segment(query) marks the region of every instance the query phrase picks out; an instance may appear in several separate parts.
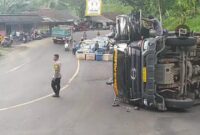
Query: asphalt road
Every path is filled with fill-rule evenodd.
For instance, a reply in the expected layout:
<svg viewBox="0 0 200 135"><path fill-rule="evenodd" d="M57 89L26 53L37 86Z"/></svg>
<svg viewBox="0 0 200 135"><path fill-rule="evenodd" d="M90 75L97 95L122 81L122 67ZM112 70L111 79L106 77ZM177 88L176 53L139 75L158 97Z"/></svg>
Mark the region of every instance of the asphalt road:
<svg viewBox="0 0 200 135"><path fill-rule="evenodd" d="M0 135L198 135L200 131L200 107L198 106L183 112L172 111L163 113L142 109L138 111L134 110L133 108L123 104L119 107L115 108L111 106L114 97L112 88L106 85L105 83L112 74L112 63L106 62L82 61L79 63L73 55L69 52L65 52L62 45L54 45L50 39L46 39L44 40L31 42L13 51L5 57L0 59ZM54 53L58 53L61 55L62 69L62 88L61 98L52 98L50 94L52 93L50 85L51 78L53 73L52 68L52 58ZM94 37L97 32L89 32L88 34L89 38ZM78 33L74 36L77 41L81 37L82 33ZM131 112L126 112L128 107Z"/></svg>

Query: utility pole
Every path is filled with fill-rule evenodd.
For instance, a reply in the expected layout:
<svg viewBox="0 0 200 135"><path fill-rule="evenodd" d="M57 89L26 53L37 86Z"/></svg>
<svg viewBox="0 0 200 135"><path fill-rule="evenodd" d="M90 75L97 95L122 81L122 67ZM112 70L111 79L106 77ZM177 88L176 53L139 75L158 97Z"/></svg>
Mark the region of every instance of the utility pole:
<svg viewBox="0 0 200 135"><path fill-rule="evenodd" d="M111 10L109 9L111 8L110 4L111 6L110 0L108 0L108 6L109 4L108 8L109 6L108 10L108 14Z"/></svg>

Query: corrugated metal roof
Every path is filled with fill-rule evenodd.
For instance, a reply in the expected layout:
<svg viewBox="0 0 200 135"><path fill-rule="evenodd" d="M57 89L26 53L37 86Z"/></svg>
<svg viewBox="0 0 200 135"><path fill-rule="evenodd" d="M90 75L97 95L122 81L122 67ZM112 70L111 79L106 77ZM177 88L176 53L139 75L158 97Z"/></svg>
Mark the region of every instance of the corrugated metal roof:
<svg viewBox="0 0 200 135"><path fill-rule="evenodd" d="M103 23L112 23L115 22L103 16L92 16L91 19L91 21Z"/></svg>
<svg viewBox="0 0 200 135"><path fill-rule="evenodd" d="M49 21L52 22L52 21L55 22L67 22L75 20L77 20L80 18L78 17L73 15L72 16L70 12L66 10L62 10L48 9L40 9L40 10L33 12L36 14L43 17L44 20L48 21L49 20L47 18L51 19Z"/></svg>
<svg viewBox="0 0 200 135"><path fill-rule="evenodd" d="M17 23L17 24L19 23L23 24L30 23L42 23L40 22L49 23L64 23L69 22L80 19L76 16L71 15L69 11L65 10L61 10L47 9L41 9L37 11L27 12L22 13L24 14L14 15L0 15L0 23L12 23L10 24Z"/></svg>
<svg viewBox="0 0 200 135"><path fill-rule="evenodd" d="M0 15L0 23L19 23L23 24L30 23L39 23L43 21L43 18L37 15Z"/></svg>

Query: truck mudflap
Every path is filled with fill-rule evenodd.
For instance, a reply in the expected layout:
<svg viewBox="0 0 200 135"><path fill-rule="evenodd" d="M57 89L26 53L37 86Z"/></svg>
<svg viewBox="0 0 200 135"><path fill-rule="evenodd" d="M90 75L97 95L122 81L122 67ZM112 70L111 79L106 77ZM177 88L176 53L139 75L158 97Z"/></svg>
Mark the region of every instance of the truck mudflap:
<svg viewBox="0 0 200 135"><path fill-rule="evenodd" d="M194 104L194 100L190 99L191 98L181 99L167 99L166 97L165 101L167 108L183 109L187 109L192 107Z"/></svg>

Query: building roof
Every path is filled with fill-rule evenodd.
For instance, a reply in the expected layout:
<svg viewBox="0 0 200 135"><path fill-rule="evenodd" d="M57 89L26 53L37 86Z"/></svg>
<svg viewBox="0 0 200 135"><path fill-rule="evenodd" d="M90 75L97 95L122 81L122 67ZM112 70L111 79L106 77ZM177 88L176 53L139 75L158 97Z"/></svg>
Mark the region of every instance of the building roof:
<svg viewBox="0 0 200 135"><path fill-rule="evenodd" d="M113 23L114 21L107 18L103 16L91 16L91 21L102 23Z"/></svg>
<svg viewBox="0 0 200 135"><path fill-rule="evenodd" d="M42 17L41 17L37 15L32 15L28 14L30 15L26 15L20 14L22 15L0 15L0 23L8 23L15 24L22 23L20 24L35 23L39 23L43 21Z"/></svg>
<svg viewBox="0 0 200 135"><path fill-rule="evenodd" d="M73 15L68 11L67 10L63 10L47 9L41 9L39 10L31 13L34 13L42 17L45 23L46 22L69 22L74 21L80 19L77 16Z"/></svg>
<svg viewBox="0 0 200 135"><path fill-rule="evenodd" d="M37 11L25 12L21 14L15 15L16 14L10 15L0 15L0 23L15 24L19 24L36 23L50 23L55 24L53 23L60 24L64 24L70 22L72 22L79 19L77 16L71 15L69 11L65 10L61 10L47 9L41 9Z"/></svg>

